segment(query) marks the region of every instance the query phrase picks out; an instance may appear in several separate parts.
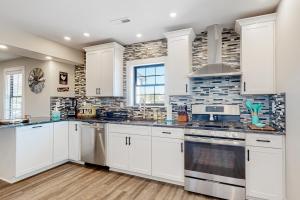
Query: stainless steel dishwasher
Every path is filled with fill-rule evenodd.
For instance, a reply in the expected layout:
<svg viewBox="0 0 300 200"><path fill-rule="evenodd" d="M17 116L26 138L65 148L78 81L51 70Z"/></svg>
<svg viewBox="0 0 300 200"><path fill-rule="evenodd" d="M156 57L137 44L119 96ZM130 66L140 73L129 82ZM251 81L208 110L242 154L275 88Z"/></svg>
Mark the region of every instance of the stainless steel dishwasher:
<svg viewBox="0 0 300 200"><path fill-rule="evenodd" d="M88 124L88 123L81 126L82 130L81 135L81 161L85 162L86 163L99 165L104 166L106 166L106 140L105 127L105 123L92 123Z"/></svg>

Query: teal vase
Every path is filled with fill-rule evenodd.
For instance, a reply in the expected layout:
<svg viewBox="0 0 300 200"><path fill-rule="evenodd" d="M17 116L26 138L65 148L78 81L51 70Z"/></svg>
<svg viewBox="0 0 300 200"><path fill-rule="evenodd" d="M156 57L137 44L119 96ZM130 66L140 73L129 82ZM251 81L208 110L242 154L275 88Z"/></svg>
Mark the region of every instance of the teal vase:
<svg viewBox="0 0 300 200"><path fill-rule="evenodd" d="M254 125L259 123L259 117L256 115L252 115L252 124L254 124Z"/></svg>

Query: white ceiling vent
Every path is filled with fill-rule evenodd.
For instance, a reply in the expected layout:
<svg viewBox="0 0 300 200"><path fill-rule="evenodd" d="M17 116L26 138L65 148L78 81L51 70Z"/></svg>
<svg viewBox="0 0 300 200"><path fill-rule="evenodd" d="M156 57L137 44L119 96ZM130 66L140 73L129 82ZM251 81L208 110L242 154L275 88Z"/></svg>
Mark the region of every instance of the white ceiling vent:
<svg viewBox="0 0 300 200"><path fill-rule="evenodd" d="M131 21L128 17L124 17L122 18L111 20L111 23L115 25L129 23Z"/></svg>

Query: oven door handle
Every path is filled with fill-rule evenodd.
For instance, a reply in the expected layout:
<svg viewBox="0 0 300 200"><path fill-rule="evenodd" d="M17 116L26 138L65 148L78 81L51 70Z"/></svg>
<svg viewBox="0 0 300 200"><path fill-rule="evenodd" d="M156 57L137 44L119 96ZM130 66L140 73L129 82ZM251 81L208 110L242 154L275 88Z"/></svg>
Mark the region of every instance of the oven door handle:
<svg viewBox="0 0 300 200"><path fill-rule="evenodd" d="M220 145L235 146L245 146L245 141L236 140L228 139L223 139L209 138L195 137L189 136L185 136L185 141L196 142L201 143L216 144Z"/></svg>

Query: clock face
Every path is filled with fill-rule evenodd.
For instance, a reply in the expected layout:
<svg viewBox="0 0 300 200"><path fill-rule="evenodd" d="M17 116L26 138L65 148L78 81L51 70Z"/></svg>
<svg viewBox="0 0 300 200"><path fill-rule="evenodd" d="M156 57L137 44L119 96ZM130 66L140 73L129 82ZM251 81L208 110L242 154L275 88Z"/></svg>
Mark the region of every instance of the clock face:
<svg viewBox="0 0 300 200"><path fill-rule="evenodd" d="M34 68L30 73L29 75L28 82L30 88L32 92L34 92L36 94L41 93L45 85L45 83L44 72L39 68Z"/></svg>

